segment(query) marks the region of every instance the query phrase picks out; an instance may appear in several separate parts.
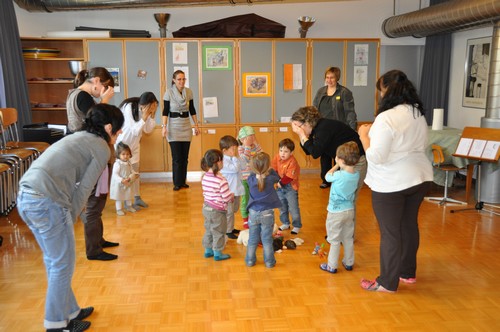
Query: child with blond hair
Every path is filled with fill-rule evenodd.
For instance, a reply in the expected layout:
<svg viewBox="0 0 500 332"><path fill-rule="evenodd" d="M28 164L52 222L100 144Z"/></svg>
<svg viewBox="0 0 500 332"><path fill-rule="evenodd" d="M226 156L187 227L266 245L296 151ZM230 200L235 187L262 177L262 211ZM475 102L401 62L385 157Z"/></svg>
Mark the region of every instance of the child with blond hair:
<svg viewBox="0 0 500 332"><path fill-rule="evenodd" d="M281 207L281 203L273 186L281 180L275 170L270 167L270 158L268 154L264 152L260 152L253 157L250 162L252 172L247 179L249 188L249 201L248 205L249 215L249 237L245 261L247 266L251 267L256 264L256 251L259 243L262 243L264 255L264 262L266 267L271 268L275 266L276 262L274 254L273 242L274 216L274 209Z"/></svg>

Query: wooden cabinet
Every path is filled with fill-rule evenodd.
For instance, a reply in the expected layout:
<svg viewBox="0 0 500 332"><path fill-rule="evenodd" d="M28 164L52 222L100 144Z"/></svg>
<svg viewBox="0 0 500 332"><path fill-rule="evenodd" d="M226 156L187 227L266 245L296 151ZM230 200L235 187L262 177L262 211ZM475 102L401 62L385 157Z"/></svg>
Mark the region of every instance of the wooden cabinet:
<svg viewBox="0 0 500 332"><path fill-rule="evenodd" d="M69 68L69 61L74 60L81 61L85 61L84 52L84 44L82 39L56 39L34 38L21 38L22 48L55 48L61 52L55 57L49 58L24 58L29 96L31 105L33 122L47 122L55 124L67 124L67 118L65 105L68 91L73 88L73 76Z"/></svg>

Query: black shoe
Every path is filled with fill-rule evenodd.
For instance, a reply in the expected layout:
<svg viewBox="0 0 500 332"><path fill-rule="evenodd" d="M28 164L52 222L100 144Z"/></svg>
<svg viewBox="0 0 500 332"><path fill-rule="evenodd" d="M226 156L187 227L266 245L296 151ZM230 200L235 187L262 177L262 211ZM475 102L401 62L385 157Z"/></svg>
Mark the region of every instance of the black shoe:
<svg viewBox="0 0 500 332"><path fill-rule="evenodd" d="M106 248L119 246L119 243L107 241L106 241L102 244L102 248Z"/></svg>
<svg viewBox="0 0 500 332"><path fill-rule="evenodd" d="M346 265L343 261L342 264L346 271L351 271L353 270L353 266L351 265Z"/></svg>
<svg viewBox="0 0 500 332"><path fill-rule="evenodd" d="M236 234L234 235L238 235L240 232L241 231L237 229L233 229L231 233Z"/></svg>
<svg viewBox="0 0 500 332"><path fill-rule="evenodd" d="M105 261L114 260L118 258L118 255L111 254L103 251L103 252L97 255L91 256L87 256L87 259L90 260L98 260Z"/></svg>
<svg viewBox="0 0 500 332"><path fill-rule="evenodd" d="M184 184L179 187L181 188L185 188L186 189L190 187L188 184Z"/></svg>
<svg viewBox="0 0 500 332"><path fill-rule="evenodd" d="M321 189L325 189L330 187L331 185L331 183L323 183L319 186Z"/></svg>
<svg viewBox="0 0 500 332"><path fill-rule="evenodd" d="M94 309L94 308L90 306L91 307L82 308L80 311L80 312L73 320L81 321L88 317L93 313Z"/></svg>
<svg viewBox="0 0 500 332"><path fill-rule="evenodd" d="M71 320L67 326L63 328L48 329L45 331L50 332L81 332L86 330L90 327L91 323L87 321Z"/></svg>
<svg viewBox="0 0 500 332"><path fill-rule="evenodd" d="M178 191L182 188L179 186L174 186L173 189L174 191Z"/></svg>
<svg viewBox="0 0 500 332"><path fill-rule="evenodd" d="M238 236L232 233L226 233L226 235L227 235L229 239L237 239L238 237Z"/></svg>

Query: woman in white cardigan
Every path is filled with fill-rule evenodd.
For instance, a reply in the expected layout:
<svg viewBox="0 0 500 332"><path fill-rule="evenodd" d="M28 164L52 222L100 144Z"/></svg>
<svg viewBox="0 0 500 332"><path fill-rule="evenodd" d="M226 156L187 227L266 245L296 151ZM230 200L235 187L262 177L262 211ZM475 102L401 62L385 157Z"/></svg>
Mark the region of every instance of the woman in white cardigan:
<svg viewBox="0 0 500 332"><path fill-rule="evenodd" d="M155 125L155 114L158 107L158 101L153 92L145 92L139 97L132 97L125 100L119 106L124 116L125 120L121 135L117 138L117 143L122 142L126 144L130 147L132 155L130 161L134 172L139 173L140 165L140 143L143 133L149 134L153 132ZM146 208L149 205L143 201L140 195L140 181L138 179L131 184L131 188L134 198L133 206L136 210L142 207Z"/></svg>
<svg viewBox="0 0 500 332"><path fill-rule="evenodd" d="M377 88L380 92L381 99L375 120L372 125L364 125L360 127L359 134L368 162L368 169L365 181L372 191L372 206L378 222L381 236L380 251L380 275L374 280L361 280L361 287L368 291L396 292L399 282L410 284L416 283L417 255L419 244L418 211L424 197L430 188L433 177L432 166L425 153L427 145L427 124L424 116L425 112L416 90L405 74L398 70L392 70L383 75L377 82Z"/></svg>

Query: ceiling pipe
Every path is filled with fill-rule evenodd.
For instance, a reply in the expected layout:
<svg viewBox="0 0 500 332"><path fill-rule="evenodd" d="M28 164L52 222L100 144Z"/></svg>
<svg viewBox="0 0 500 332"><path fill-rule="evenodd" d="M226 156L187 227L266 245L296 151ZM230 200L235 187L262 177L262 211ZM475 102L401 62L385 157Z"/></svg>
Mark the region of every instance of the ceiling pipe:
<svg viewBox="0 0 500 332"><path fill-rule="evenodd" d="M496 21L500 19L500 1L496 0L450 0L450 1L432 6L416 11L387 18L382 24L382 31L387 37L392 38L411 36L419 38L439 34L491 25Z"/></svg>
<svg viewBox="0 0 500 332"><path fill-rule="evenodd" d="M193 0L189 1L167 0L87 0L14 0L15 3L21 8L29 12L47 12L68 11L91 10L122 9L150 8L169 7L173 7L198 5L202 6L213 5L226 5L228 0ZM252 0L247 0L245 3L249 5L253 4ZM236 4L235 0L229 0L230 4ZM269 2L278 1L280 0L268 0Z"/></svg>

